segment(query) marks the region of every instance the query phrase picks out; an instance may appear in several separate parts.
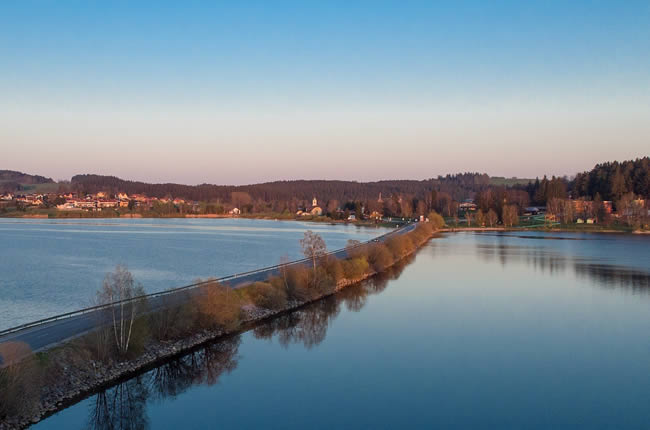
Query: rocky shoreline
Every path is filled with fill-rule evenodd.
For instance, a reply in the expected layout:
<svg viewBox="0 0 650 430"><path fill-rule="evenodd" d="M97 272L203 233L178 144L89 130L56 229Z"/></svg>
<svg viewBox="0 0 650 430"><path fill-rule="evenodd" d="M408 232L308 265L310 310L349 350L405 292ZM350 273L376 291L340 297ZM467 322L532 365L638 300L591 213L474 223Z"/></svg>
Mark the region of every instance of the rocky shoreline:
<svg viewBox="0 0 650 430"><path fill-rule="evenodd" d="M122 379L126 379L138 373L155 367L175 357L190 351L209 342L248 331L256 325L278 316L292 311L336 293L346 287L357 284L379 274L379 272L371 272L355 279L344 279L338 282L334 292L322 295L314 299L300 302L289 302L284 308L277 310L262 309L254 306L244 309L245 315L238 328L231 330L205 330L176 341L155 343L146 346L143 354L131 360L109 364L93 361L85 368L63 368L64 374L59 384L47 387L33 413L27 416L13 418L0 423L0 430L21 429L36 423L112 384ZM393 263L389 268L415 254L430 238L430 237L417 245L414 250Z"/></svg>

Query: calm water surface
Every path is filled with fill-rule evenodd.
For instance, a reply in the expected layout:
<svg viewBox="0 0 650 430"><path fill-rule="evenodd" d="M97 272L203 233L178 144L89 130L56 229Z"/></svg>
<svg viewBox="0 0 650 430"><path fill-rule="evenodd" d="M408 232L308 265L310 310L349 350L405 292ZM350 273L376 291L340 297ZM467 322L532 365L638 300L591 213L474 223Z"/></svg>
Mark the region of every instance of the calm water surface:
<svg viewBox="0 0 650 430"><path fill-rule="evenodd" d="M89 306L106 273L113 270L116 264L126 264L148 293L191 283L195 279L230 275L277 264L284 254L293 260L301 257L299 241L305 231L310 229L322 235L330 249L343 248L348 239L367 240L389 230L340 225L239 219L108 219L44 220L0 219L0 329Z"/></svg>
<svg viewBox="0 0 650 430"><path fill-rule="evenodd" d="M80 402L34 426L39 429L124 428L176 429L181 428L349 428L648 429L650 418L650 237L562 234L485 234L455 233L431 241L410 264L381 279L371 281L226 341L215 343Z"/></svg>

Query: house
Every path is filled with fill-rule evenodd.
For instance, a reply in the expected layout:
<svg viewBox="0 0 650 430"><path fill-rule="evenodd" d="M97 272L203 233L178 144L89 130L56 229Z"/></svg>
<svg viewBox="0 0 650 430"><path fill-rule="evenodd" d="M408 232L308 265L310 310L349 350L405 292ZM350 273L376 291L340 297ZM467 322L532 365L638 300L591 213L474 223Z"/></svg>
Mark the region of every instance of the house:
<svg viewBox="0 0 650 430"><path fill-rule="evenodd" d="M25 195L27 196L18 197L15 199L19 202L23 203L24 205L31 206L40 206L44 204L42 200L42 195Z"/></svg>
<svg viewBox="0 0 650 430"><path fill-rule="evenodd" d="M10 193L9 193L2 195L0 198L0 200L6 201L10 201L14 199L14 196Z"/></svg>
<svg viewBox="0 0 650 430"><path fill-rule="evenodd" d="M574 212L580 214L588 213L592 212L593 208L593 202L591 201L582 200L578 199L580 200L573 200L571 201L573 205Z"/></svg>
<svg viewBox="0 0 650 430"><path fill-rule="evenodd" d="M350 214L347 219L349 220L347 221L355 221L356 219L356 218L355 214Z"/></svg>
<svg viewBox="0 0 650 430"><path fill-rule="evenodd" d="M537 215L542 211L537 207L526 207L524 210L524 215Z"/></svg>
<svg viewBox="0 0 650 430"><path fill-rule="evenodd" d="M459 211L465 212L469 211L472 212L477 210L478 206L474 203L472 199L467 199L463 201L463 202L459 204Z"/></svg>
<svg viewBox="0 0 650 430"><path fill-rule="evenodd" d="M118 206L120 201L116 200L103 199L97 201L97 207L101 209L102 208L114 208Z"/></svg>
<svg viewBox="0 0 650 430"><path fill-rule="evenodd" d="M57 205L57 209L60 210L75 210L76 208L73 202L68 202L61 204Z"/></svg>
<svg viewBox="0 0 650 430"><path fill-rule="evenodd" d="M97 204L95 201L91 200L76 200L72 199L74 200L70 200L66 203L71 203L75 209L89 209L93 210L97 208Z"/></svg>
<svg viewBox="0 0 650 430"><path fill-rule="evenodd" d="M240 215L241 212L240 209L235 207L229 211L229 214L232 215L236 216Z"/></svg>

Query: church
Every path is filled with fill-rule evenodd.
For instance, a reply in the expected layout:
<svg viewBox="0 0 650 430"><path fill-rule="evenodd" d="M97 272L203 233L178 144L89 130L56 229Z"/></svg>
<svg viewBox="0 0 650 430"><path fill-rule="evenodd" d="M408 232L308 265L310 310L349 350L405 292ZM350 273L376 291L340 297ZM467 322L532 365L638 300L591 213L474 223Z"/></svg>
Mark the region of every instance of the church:
<svg viewBox="0 0 650 430"><path fill-rule="evenodd" d="M309 208L309 213L313 216L322 216L323 212L322 208L318 206L316 197L314 197L312 201L312 205L310 209Z"/></svg>
<svg viewBox="0 0 650 430"><path fill-rule="evenodd" d="M315 196L312 201L312 205L304 210L299 210L296 214L296 215L303 216L310 216L308 215L317 216L322 216L323 212L322 208L318 206L318 202Z"/></svg>

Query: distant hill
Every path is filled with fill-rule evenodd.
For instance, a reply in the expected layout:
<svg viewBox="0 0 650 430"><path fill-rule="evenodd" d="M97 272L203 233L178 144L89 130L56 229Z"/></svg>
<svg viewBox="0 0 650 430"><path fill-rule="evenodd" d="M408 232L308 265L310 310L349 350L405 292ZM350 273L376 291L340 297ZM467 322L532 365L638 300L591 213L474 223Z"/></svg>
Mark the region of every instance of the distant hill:
<svg viewBox="0 0 650 430"><path fill-rule="evenodd" d="M22 184L33 184L54 183L54 181L50 178L45 177L37 175L32 175L24 173L18 171L6 170L0 170L0 182L14 182Z"/></svg>
<svg viewBox="0 0 650 430"><path fill-rule="evenodd" d="M332 199L340 202L355 201L376 201L381 194L383 199L400 196L410 196L421 199L430 198L432 190L446 193L456 200L471 198L474 194L492 186L508 187L528 183L529 179L497 178L497 185L487 174L473 173L461 173L423 180L385 180L373 182L366 182L331 180L301 180L281 181L239 186L204 184L194 186L170 183L156 184L125 180L116 177L90 174L73 176L71 183L73 189L87 193L95 193L99 191L118 192L125 192L129 194L146 194L147 196L160 198L169 196L202 201L216 200L230 201L234 193L245 193L254 201L262 201L266 202L279 201L287 202L293 200L310 201L314 196L323 204Z"/></svg>
<svg viewBox="0 0 650 430"><path fill-rule="evenodd" d="M392 194L406 193L416 195L432 188L432 180L419 181L415 180L399 180L362 183L353 181L323 180L302 180L282 181L240 186L203 184L195 186L171 183L157 184L125 180L113 176L89 175L75 175L70 182L73 188L82 190L88 193L95 193L99 191L124 192L131 194L145 194L151 197L163 197L167 196L180 197L193 200L211 200L220 199L226 201L230 200L233 192L240 192L247 193L255 200L271 201L276 200L288 201L292 199L305 200L310 200L315 196L322 201L337 199L341 201L375 199L382 193L385 197Z"/></svg>
<svg viewBox="0 0 650 430"><path fill-rule="evenodd" d="M52 179L38 175L32 175L17 171L7 170L0 170L0 192L32 191L40 188L43 189L54 189L56 184Z"/></svg>

